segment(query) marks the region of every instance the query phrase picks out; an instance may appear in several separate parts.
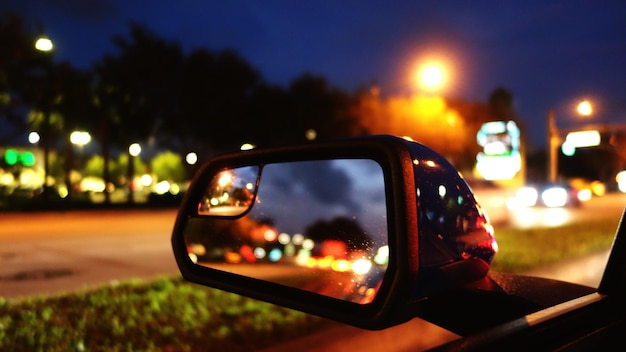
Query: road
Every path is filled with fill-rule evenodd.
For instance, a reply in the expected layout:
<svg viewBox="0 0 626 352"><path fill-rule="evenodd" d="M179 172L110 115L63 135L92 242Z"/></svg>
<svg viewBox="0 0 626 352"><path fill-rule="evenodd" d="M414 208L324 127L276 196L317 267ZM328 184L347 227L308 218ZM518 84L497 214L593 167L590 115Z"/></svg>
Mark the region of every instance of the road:
<svg viewBox="0 0 626 352"><path fill-rule="evenodd" d="M96 287L103 283L112 283L133 278L148 279L163 275L179 275L171 249L170 238L177 210L163 210L92 211L43 212L31 213L0 213L0 297L11 298L38 294L49 295L84 288Z"/></svg>
<svg viewBox="0 0 626 352"><path fill-rule="evenodd" d="M129 211L84 211L50 212L17 214L13 213L0 213L0 297L11 299L34 295L51 295L79 289L96 287L105 283L113 283L132 278L150 279L162 275L179 275L170 246L170 238L177 210L133 210ZM319 350L352 351L360 349L406 351L424 350L455 339L459 336L419 319L414 319L404 324L379 331L368 331L341 324L331 324L328 329L267 350L274 352L289 351L297 349L302 352ZM610 197L597 199L584 206L584 216L611 216L618 220L626 203L626 195L617 195ZM587 259L589 264L574 263L576 268L587 267L584 277L575 277L571 281L587 284L597 282L606 261L606 253L601 253ZM581 270L571 270L571 266L551 268L551 272L536 272L540 276L564 278L568 270L580 276Z"/></svg>
<svg viewBox="0 0 626 352"><path fill-rule="evenodd" d="M510 209L508 205L509 198L513 195L512 191L505 191L490 189L474 189L476 199L486 211L491 221L496 227L501 226L510 226L518 228L547 227L553 227L560 226L579 221L584 221L600 217L619 219L626 204L626 193L610 193L600 197L594 197L577 208L548 208L542 207Z"/></svg>
<svg viewBox="0 0 626 352"><path fill-rule="evenodd" d="M179 275L170 246L170 237L176 215L176 209L155 210L38 212L32 213L0 213L0 297L10 298L38 294L48 295L88 287L95 287L102 283L114 282L134 278L148 279L161 275ZM490 198L477 192L477 199L483 203L493 222L509 226L524 227L542 225L541 218L544 226L556 226L545 222L560 219L564 223L601 216L607 216L619 220L626 201L626 194L613 194L593 199L579 209L531 209L524 211L511 212L497 203L504 201L493 194ZM597 281L600 270L596 270L584 277L575 277L572 281L586 284ZM568 270L559 269L559 278ZM595 262L603 264L605 259L601 258ZM571 271L580 274L580 269Z"/></svg>

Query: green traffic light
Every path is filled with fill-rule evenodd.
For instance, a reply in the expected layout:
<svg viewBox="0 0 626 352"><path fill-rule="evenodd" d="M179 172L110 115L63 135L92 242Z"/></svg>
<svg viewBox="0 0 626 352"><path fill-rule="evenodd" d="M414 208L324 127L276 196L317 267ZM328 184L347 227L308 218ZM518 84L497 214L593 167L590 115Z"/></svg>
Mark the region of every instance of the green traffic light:
<svg viewBox="0 0 626 352"><path fill-rule="evenodd" d="M7 149L5 152L4 156L5 162L8 166L13 166L18 163L19 155L20 153L16 150L14 149Z"/></svg>
<svg viewBox="0 0 626 352"><path fill-rule="evenodd" d="M20 163L25 166L30 167L34 166L35 164L35 157L33 152L29 151L25 151L20 154Z"/></svg>

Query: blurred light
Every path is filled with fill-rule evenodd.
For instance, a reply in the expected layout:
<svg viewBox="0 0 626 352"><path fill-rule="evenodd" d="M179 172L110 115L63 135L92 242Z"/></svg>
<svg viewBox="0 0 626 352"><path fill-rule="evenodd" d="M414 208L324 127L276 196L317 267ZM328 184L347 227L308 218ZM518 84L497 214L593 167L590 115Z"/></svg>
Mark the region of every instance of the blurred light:
<svg viewBox="0 0 626 352"><path fill-rule="evenodd" d="M291 242L291 238L289 235L289 234L283 232L278 235L278 241L280 244L285 245L289 244Z"/></svg>
<svg viewBox="0 0 626 352"><path fill-rule="evenodd" d="M390 246L386 245L379 248L374 258L374 262L379 265L385 265L388 263L389 257L389 247Z"/></svg>
<svg viewBox="0 0 626 352"><path fill-rule="evenodd" d="M339 259L332 261L331 268L333 271L340 272L346 272L350 270L351 268L351 264L348 260L343 259Z"/></svg>
<svg viewBox="0 0 626 352"><path fill-rule="evenodd" d="M58 187L57 192L60 198L66 198L69 194L67 187L64 185Z"/></svg>
<svg viewBox="0 0 626 352"><path fill-rule="evenodd" d="M616 176L616 180L618 185L618 189L622 192L626 193L626 170L619 172Z"/></svg>
<svg viewBox="0 0 626 352"><path fill-rule="evenodd" d="M592 197L593 193L591 189L585 188L587 189L583 189L578 192L577 195L578 200L583 201L589 201Z"/></svg>
<svg viewBox="0 0 626 352"><path fill-rule="evenodd" d="M439 194L440 198L444 198L446 196L447 190L445 185L440 185L438 189Z"/></svg>
<svg viewBox="0 0 626 352"><path fill-rule="evenodd" d="M240 150L244 151L249 150L251 150L255 148L255 146L249 143L247 143L243 144L240 148Z"/></svg>
<svg viewBox="0 0 626 352"><path fill-rule="evenodd" d="M89 133L88 132L80 131L75 131L70 134L70 140L72 144L76 145L83 146L87 144L91 141L91 137Z"/></svg>
<svg viewBox="0 0 626 352"><path fill-rule="evenodd" d="M33 131L29 133L28 138L29 143L34 144L38 143L40 141L40 137L39 133Z"/></svg>
<svg viewBox="0 0 626 352"><path fill-rule="evenodd" d="M302 242L302 248L308 250L312 250L314 247L314 241L310 239L304 239ZM295 240L296 239L295 234L293 240L294 244L297 244Z"/></svg>
<svg viewBox="0 0 626 352"><path fill-rule="evenodd" d="M331 265L334 259L334 258L330 256L326 256L328 257L321 258L317 260L317 265L319 268L326 269L330 268Z"/></svg>
<svg viewBox="0 0 626 352"><path fill-rule="evenodd" d="M516 193L516 198L520 204L520 205L529 207L536 206L538 198L538 193L536 189L532 187L521 187Z"/></svg>
<svg viewBox="0 0 626 352"><path fill-rule="evenodd" d="M352 271L357 274L362 275L366 274L370 271L372 266L372 262L370 260L364 259L358 259L353 262L352 267Z"/></svg>
<svg viewBox="0 0 626 352"><path fill-rule="evenodd" d="M254 256L259 259L261 259L265 258L265 257L267 253L266 253L265 249L264 249L260 247L256 247L254 250Z"/></svg>
<svg viewBox="0 0 626 352"><path fill-rule="evenodd" d="M129 149L129 154L134 157L138 156L141 152L141 148L140 144L136 143L134 143L130 145L128 151Z"/></svg>
<svg viewBox="0 0 626 352"><path fill-rule="evenodd" d="M281 250L277 248L273 248L269 253L268 258L271 262L275 262L279 261L282 257L282 252Z"/></svg>
<svg viewBox="0 0 626 352"><path fill-rule="evenodd" d="M305 133L305 138L310 141L312 141L316 139L317 137L317 132L313 129L308 129Z"/></svg>
<svg viewBox="0 0 626 352"><path fill-rule="evenodd" d="M277 238L277 234L275 230L271 229L267 229L264 233L263 235L265 240L269 242L273 242Z"/></svg>
<svg viewBox="0 0 626 352"><path fill-rule="evenodd" d="M422 64L418 69L416 78L418 87L425 90L432 91L438 90L442 88L447 82L448 78L448 71L445 65L442 61L427 61Z"/></svg>
<svg viewBox="0 0 626 352"><path fill-rule="evenodd" d="M561 148L561 152L566 156L571 156L575 155L576 149L576 147L571 143L566 140L562 145Z"/></svg>
<svg viewBox="0 0 626 352"><path fill-rule="evenodd" d="M13 183L15 179L14 175L11 173L4 173L0 174L0 185L9 185Z"/></svg>
<svg viewBox="0 0 626 352"><path fill-rule="evenodd" d="M218 184L220 187L224 187L228 185L232 182L233 177L231 173L229 172L222 172L218 180Z"/></svg>
<svg viewBox="0 0 626 352"><path fill-rule="evenodd" d="M166 193L170 190L170 184L169 182L164 180L164 181L159 182L155 185L154 192L160 195L162 195Z"/></svg>
<svg viewBox="0 0 626 352"><path fill-rule="evenodd" d="M53 45L52 41L48 38L44 37L41 37L37 39L35 43L35 47L37 50L47 52L52 50L54 46Z"/></svg>
<svg viewBox="0 0 626 352"><path fill-rule="evenodd" d="M589 116L593 113L593 109L591 104L589 101L585 100L585 101L580 102L577 107L577 110L579 114L585 116Z"/></svg>
<svg viewBox="0 0 626 352"><path fill-rule="evenodd" d="M598 130L591 130L589 131L581 131L571 132L567 134L565 142L577 148L582 147L587 147L598 146L601 142L601 136Z"/></svg>
<svg viewBox="0 0 626 352"><path fill-rule="evenodd" d="M295 245L289 243L285 245L284 250L286 256L292 256L295 254L296 250L296 249Z"/></svg>
<svg viewBox="0 0 626 352"><path fill-rule="evenodd" d="M91 177L84 177L80 182L80 188L82 191L89 192L103 192L105 189L105 184L103 180L99 178Z"/></svg>
<svg viewBox="0 0 626 352"><path fill-rule="evenodd" d="M145 187L147 187L151 185L153 181L153 177L147 174L145 174L141 176L140 181L141 185Z"/></svg>
<svg viewBox="0 0 626 352"><path fill-rule="evenodd" d="M541 198L545 206L550 207L562 207L567 204L568 196L568 192L565 188L556 186L558 187L552 187L548 188L541 193Z"/></svg>
<svg viewBox="0 0 626 352"><path fill-rule="evenodd" d="M295 245L299 245L303 244L304 238L303 234L297 233L293 235L291 240Z"/></svg>
<svg viewBox="0 0 626 352"><path fill-rule="evenodd" d="M188 165L194 165L197 163L198 159L198 157L196 153L195 152L191 152L186 155L185 159Z"/></svg>
<svg viewBox="0 0 626 352"><path fill-rule="evenodd" d="M490 156L483 153L479 153L476 158L477 159L476 168L483 178L487 180L505 180L512 179L521 169L522 162L520 153L518 153L508 156Z"/></svg>

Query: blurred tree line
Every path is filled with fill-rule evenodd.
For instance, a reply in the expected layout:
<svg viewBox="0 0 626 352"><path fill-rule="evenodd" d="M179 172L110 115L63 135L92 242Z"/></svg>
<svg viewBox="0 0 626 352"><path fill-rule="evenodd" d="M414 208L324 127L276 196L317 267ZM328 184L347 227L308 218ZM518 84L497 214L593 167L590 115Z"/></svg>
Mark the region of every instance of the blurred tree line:
<svg viewBox="0 0 626 352"><path fill-rule="evenodd" d="M34 43L38 33L30 31L17 15L6 15L0 23L0 118L13 125L16 135L35 129L41 133L41 146L47 150L51 148L64 156L67 176L73 156L68 134L77 129L89 131L101 147L101 160L92 161L91 173L95 173L94 165L101 165L104 181L110 181L118 172L109 167L118 153L134 142L151 143L160 149L183 155L190 151L196 152L202 161L217 153L235 150L245 143L261 147L305 143L312 140L327 140L351 136L386 133L410 137L429 146L450 159L460 169L472 168L478 148L475 136L482 123L501 117L515 118L511 102L513 97L503 88L496 89L487 103L419 96L384 97L368 87L352 92L346 92L332 86L325 78L307 73L295 78L286 88L265 82L259 72L232 50L215 52L201 47L185 54L178 43L165 40L141 25L130 23L128 36L116 35L112 40L117 50L115 54L106 54L88 70L78 70L69 63L53 61L53 54L35 50ZM10 134L0 145L16 136Z"/></svg>

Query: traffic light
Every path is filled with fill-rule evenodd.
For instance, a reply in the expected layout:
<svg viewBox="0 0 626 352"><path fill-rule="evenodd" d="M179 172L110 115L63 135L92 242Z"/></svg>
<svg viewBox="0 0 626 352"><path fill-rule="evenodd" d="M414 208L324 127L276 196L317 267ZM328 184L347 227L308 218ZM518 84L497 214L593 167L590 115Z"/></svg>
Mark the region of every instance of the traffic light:
<svg viewBox="0 0 626 352"><path fill-rule="evenodd" d="M4 154L4 158L6 165L11 166L12 166L16 165L19 159L19 153L17 150L13 149L7 149Z"/></svg>
<svg viewBox="0 0 626 352"><path fill-rule="evenodd" d="M6 150L4 154L4 163L8 166L14 166L19 164L24 166L31 167L35 165L35 154L31 151L20 151L11 148Z"/></svg>

